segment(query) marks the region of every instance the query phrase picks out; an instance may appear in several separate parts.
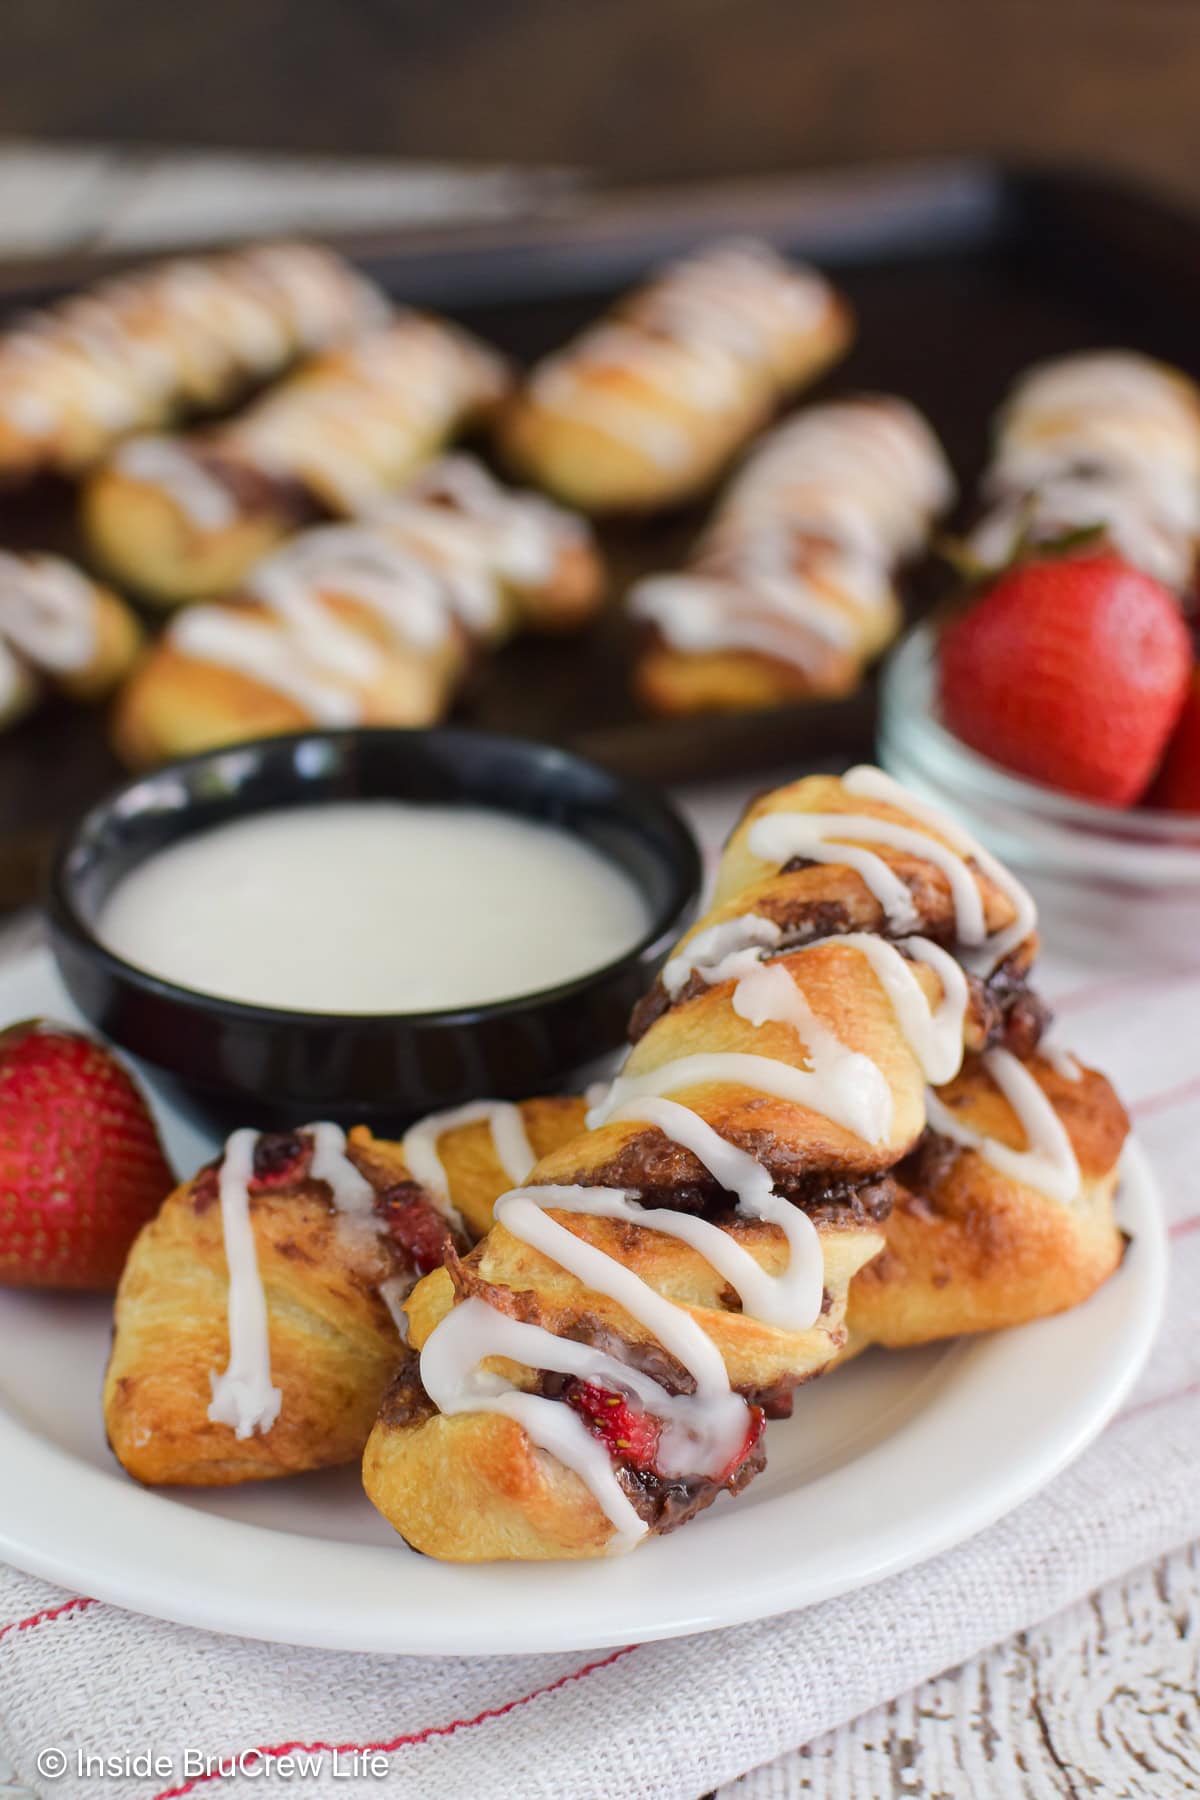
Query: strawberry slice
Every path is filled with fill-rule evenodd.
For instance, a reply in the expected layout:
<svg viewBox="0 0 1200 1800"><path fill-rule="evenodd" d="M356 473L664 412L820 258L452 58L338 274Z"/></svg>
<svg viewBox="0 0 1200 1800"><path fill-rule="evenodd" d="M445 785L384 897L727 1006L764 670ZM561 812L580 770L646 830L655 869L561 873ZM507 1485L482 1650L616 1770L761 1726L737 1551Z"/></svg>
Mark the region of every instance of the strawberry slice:
<svg viewBox="0 0 1200 1800"><path fill-rule="evenodd" d="M627 1396L591 1383L571 1382L564 1396L575 1411L581 1415L592 1434L603 1443L614 1461L624 1463L638 1469L655 1472L662 1427L661 1422L652 1415L636 1407Z"/></svg>
<svg viewBox="0 0 1200 1800"><path fill-rule="evenodd" d="M658 1474L657 1459L662 1430L661 1421L641 1408L626 1395L591 1383L571 1380L564 1391L564 1398L583 1418L589 1429L605 1446L613 1460L643 1471ZM764 1414L758 1406L750 1407L746 1438L727 1465L713 1480L718 1487L724 1485L740 1470L757 1446L764 1428Z"/></svg>

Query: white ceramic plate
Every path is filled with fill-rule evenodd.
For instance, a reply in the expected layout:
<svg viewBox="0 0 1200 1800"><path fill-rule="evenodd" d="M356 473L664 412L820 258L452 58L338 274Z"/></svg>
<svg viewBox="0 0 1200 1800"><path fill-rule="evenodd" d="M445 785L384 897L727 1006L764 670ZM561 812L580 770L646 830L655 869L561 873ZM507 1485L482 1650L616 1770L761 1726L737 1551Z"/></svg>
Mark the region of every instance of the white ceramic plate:
<svg viewBox="0 0 1200 1800"><path fill-rule="evenodd" d="M599 1563L456 1568L411 1553L366 1502L353 1469L217 1492L157 1493L138 1488L121 1473L105 1446L99 1397L112 1317L107 1301L0 1292L0 1557L31 1573L134 1610L196 1626L295 1644L427 1654L523 1653L597 1647L694 1632L795 1609L881 1578L962 1541L1028 1497L1082 1450L1120 1404L1144 1362L1159 1318L1165 1283L1165 1238L1155 1185L1140 1151L1132 1148L1123 1171L1122 1220L1133 1241L1121 1272L1083 1308L1020 1330L908 1354L873 1353L800 1391L793 1420L769 1427L769 1468L738 1501L724 1499L690 1525L623 1558ZM71 1014L47 957L39 952L0 973L0 1022L34 1013ZM192 1169L212 1144L160 1102L167 1143L179 1169Z"/></svg>

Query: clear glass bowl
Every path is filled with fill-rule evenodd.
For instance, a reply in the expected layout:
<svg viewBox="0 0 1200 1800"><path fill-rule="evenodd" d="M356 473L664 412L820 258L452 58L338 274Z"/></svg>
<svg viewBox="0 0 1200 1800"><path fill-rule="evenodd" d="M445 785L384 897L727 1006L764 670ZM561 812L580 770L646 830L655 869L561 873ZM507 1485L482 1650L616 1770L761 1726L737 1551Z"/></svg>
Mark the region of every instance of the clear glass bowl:
<svg viewBox="0 0 1200 1800"><path fill-rule="evenodd" d="M1044 928L1055 942L1104 944L1135 933L1144 958L1194 969L1200 957L1200 816L1140 809L1120 810L1073 798L1006 771L970 749L948 730L937 715L936 627L928 622L907 633L886 663L880 687L879 760L894 776L956 816L1032 885L1041 907Z"/></svg>

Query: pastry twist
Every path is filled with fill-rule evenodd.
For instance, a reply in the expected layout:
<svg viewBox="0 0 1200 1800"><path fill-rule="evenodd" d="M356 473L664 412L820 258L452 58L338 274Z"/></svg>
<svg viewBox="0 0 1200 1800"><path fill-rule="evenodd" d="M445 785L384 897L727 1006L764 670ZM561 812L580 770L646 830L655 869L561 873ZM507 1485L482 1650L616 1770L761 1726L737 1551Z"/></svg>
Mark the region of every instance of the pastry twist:
<svg viewBox="0 0 1200 1800"><path fill-rule="evenodd" d="M133 612L119 597L60 557L35 553L17 554L0 551L0 729L13 722L35 704L46 687L83 702L102 699L129 673L143 636Z"/></svg>
<svg viewBox="0 0 1200 1800"><path fill-rule="evenodd" d="M922 547L934 520L951 502L954 482L933 431L915 409L897 398L869 396L808 408L766 436L729 488L685 573L645 577L630 591L629 610L648 630L635 670L635 687L648 710L667 715L760 708L805 698L842 696L856 687L865 666L894 637L903 616L893 580L898 566Z"/></svg>
<svg viewBox="0 0 1200 1800"><path fill-rule="evenodd" d="M590 533L582 521L536 496L506 492L470 460L456 455L431 466L403 495L361 523L311 528L280 548L251 571L237 600L187 607L178 614L120 695L112 725L117 752L135 768L218 744L320 724L428 725L444 716L474 658L521 628L565 629L582 624L602 599L602 568Z"/></svg>
<svg viewBox="0 0 1200 1800"><path fill-rule="evenodd" d="M713 909L680 944L635 1024L636 1041L618 1077L587 1115L586 1128L541 1157L527 1183L499 1198L493 1228L475 1250L419 1284L407 1305L413 1354L386 1400L364 1456L364 1485L377 1507L416 1548L455 1561L596 1556L682 1522L762 1466L761 1416L787 1410L795 1385L820 1372L845 1347L847 1294L884 1245L895 1169L921 1145L929 1119L993 1166L1008 1120L956 1110L965 1049L983 1055L1018 1123L1001 1172L1064 1209L1076 1202L1082 1172L1038 1080L1000 1040L1031 1031L1020 1001L1036 942L1030 896L979 846L873 769L783 787L754 804L725 849ZM1120 1241L1097 1189L1097 1230L1116 1262Z"/></svg>
<svg viewBox="0 0 1200 1800"><path fill-rule="evenodd" d="M738 242L710 246L669 267L619 303L610 315L539 366L500 416L501 451L517 469L571 504L589 512L648 511L674 504L703 489L786 396L809 383L844 351L852 332L848 306L814 270L784 261L764 244Z"/></svg>
<svg viewBox="0 0 1200 1800"><path fill-rule="evenodd" d="M46 469L71 476L94 463L129 432L161 426L183 411L225 407L252 383L272 378L292 362L380 324L390 310L383 295L330 250L294 243L257 246L220 255L167 262L111 280L19 320L0 337L0 476L23 480Z"/></svg>
<svg viewBox="0 0 1200 1800"><path fill-rule="evenodd" d="M193 434L133 438L90 478L83 493L84 523L94 555L126 585L166 606L235 587L252 564L300 526L322 516L352 516L377 507L428 463L450 438L477 421L498 401L508 381L502 358L447 321L405 312L384 328L314 359L224 426Z"/></svg>
<svg viewBox="0 0 1200 1800"><path fill-rule="evenodd" d="M1077 353L1040 365L1020 378L1000 415L992 461L983 489L989 505L968 542L974 557L987 568L1003 566L1022 548L1049 543L1095 527L1117 553L1183 596L1192 586L1200 537L1200 389L1181 372L1131 351Z"/></svg>
<svg viewBox="0 0 1200 1800"><path fill-rule="evenodd" d="M336 1465L359 1459L383 1392L403 1355L399 1307L416 1278L440 1265L450 1244L472 1241L468 1220L483 1217L494 1194L518 1176L497 1164L486 1121L502 1114L501 1135L522 1176L561 1133L559 1111L575 1102L550 1100L470 1109L442 1122L434 1166L418 1129L408 1146L380 1140L360 1126L347 1136L327 1123L288 1133L236 1132L220 1158L173 1192L133 1244L117 1294L112 1351L104 1386L104 1414L110 1445L129 1474L149 1484L226 1485Z"/></svg>

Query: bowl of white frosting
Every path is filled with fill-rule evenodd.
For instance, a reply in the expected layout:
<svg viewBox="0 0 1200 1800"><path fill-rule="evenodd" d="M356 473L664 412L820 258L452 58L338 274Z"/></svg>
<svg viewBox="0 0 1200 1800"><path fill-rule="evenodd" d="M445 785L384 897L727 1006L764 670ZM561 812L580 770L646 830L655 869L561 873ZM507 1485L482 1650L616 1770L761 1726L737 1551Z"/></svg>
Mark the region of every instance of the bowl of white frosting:
<svg viewBox="0 0 1200 1800"><path fill-rule="evenodd" d="M390 1124L479 1097L519 1098L575 1083L621 1043L630 1011L693 913L700 881L700 857L686 824L661 793L550 746L468 730L310 732L204 753L131 781L89 811L62 846L53 868L47 909L52 944L62 977L77 1006L103 1033L180 1085L195 1104L217 1117L294 1125L314 1116Z"/></svg>

